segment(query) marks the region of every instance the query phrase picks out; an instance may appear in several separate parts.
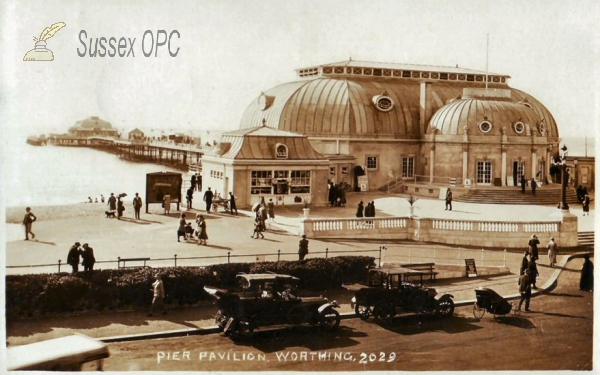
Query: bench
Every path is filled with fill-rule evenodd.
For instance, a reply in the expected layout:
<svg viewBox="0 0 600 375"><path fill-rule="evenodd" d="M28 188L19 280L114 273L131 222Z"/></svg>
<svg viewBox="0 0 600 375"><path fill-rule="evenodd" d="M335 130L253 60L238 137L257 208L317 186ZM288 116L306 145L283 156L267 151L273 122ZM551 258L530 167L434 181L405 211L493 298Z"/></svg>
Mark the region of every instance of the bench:
<svg viewBox="0 0 600 375"><path fill-rule="evenodd" d="M435 280L438 273L438 272L434 271L435 263L411 263L407 264L402 264L399 266L406 268L421 272L424 276L429 276L430 281L431 280Z"/></svg>
<svg viewBox="0 0 600 375"><path fill-rule="evenodd" d="M150 258L124 258L118 257L118 268L127 268L144 267L148 267L150 266L146 266L146 261L150 261ZM143 260L143 266L139 265L135 266L126 266L126 262L142 262Z"/></svg>

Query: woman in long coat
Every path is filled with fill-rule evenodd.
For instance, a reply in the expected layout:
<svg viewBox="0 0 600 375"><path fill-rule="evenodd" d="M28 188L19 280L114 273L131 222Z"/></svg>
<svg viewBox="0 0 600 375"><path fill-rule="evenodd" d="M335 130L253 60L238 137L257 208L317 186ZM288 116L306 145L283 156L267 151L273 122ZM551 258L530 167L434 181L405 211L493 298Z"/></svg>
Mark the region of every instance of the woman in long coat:
<svg viewBox="0 0 600 375"><path fill-rule="evenodd" d="M356 217L358 217L360 218L364 216L364 206L363 201L360 201L358 204L356 215Z"/></svg>
<svg viewBox="0 0 600 375"><path fill-rule="evenodd" d="M197 221L198 241L198 245L202 244L205 245L207 244L207 240L208 238L206 228L206 222L203 216L199 214Z"/></svg>
<svg viewBox="0 0 600 375"><path fill-rule="evenodd" d="M580 287L579 285L580 290L589 291L593 291L594 283L594 268L593 264L590 260L588 255L586 253L583 266L581 272L580 283Z"/></svg>

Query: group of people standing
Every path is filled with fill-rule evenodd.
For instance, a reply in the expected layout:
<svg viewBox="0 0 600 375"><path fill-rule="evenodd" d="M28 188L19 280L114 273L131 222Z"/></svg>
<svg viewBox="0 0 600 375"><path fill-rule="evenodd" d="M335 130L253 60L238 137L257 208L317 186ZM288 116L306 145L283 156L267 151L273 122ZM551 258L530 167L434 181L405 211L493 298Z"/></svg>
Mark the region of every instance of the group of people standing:
<svg viewBox="0 0 600 375"><path fill-rule="evenodd" d="M72 268L72 273L76 273L79 271L79 267L80 257L82 260L81 264L83 267L85 272L91 272L93 268L96 261L94 254L93 248L89 247L88 243L84 243L82 247L79 242L75 242L71 247L68 253L67 258L67 262Z"/></svg>
<svg viewBox="0 0 600 375"><path fill-rule="evenodd" d="M192 229L192 224L186 221L186 214L182 213L180 218L179 225L177 231L177 241L181 243L180 238L183 237L185 242L186 241L195 237L198 238L197 245L207 245L208 236L207 231L206 220L203 215L197 215L196 220L196 230Z"/></svg>
<svg viewBox="0 0 600 375"><path fill-rule="evenodd" d="M343 184L341 183L336 186L333 181L328 181L328 200L331 207L338 206L336 207L341 207L345 206L346 202L346 193L343 187Z"/></svg>
<svg viewBox="0 0 600 375"><path fill-rule="evenodd" d="M525 194L525 191L528 184L528 180L526 179L525 175L521 175L520 183L522 192L522 194ZM536 195L537 181L533 178L531 178L530 183L533 197L534 196Z"/></svg>
<svg viewBox="0 0 600 375"><path fill-rule="evenodd" d="M374 201L368 202L366 208L364 205L363 201L361 200L358 204L356 215L356 217L360 218L361 217L375 217L376 215L376 211Z"/></svg>
<svg viewBox="0 0 600 375"><path fill-rule="evenodd" d="M115 197L114 193L111 193L107 201L107 206L109 207L109 211L116 214L117 219L120 220L126 210L124 205L123 198L127 196L127 193L122 193ZM132 203L134 211L134 218L139 221L140 218L140 212L143 204L142 199L136 191Z"/></svg>
<svg viewBox="0 0 600 375"><path fill-rule="evenodd" d="M256 239L260 238L264 239L265 238L263 234L266 230L266 224L267 220L274 222L275 218L275 205L272 199L269 199L269 203L265 203L264 197L261 197L261 202L257 205L253 206L253 210L255 213L254 228L253 233L251 237Z"/></svg>

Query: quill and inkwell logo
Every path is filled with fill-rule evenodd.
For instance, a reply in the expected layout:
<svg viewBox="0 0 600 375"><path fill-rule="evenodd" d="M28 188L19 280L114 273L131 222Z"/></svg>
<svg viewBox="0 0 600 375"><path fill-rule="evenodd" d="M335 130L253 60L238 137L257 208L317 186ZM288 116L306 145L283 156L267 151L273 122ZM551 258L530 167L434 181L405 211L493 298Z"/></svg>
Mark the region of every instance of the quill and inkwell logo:
<svg viewBox="0 0 600 375"><path fill-rule="evenodd" d="M67 25L63 22L58 22L44 29L39 38L35 37L33 38L35 42L35 48L27 52L22 61L54 61L54 56L52 51L46 48L47 44L47 40L51 38L57 32L61 29Z"/></svg>

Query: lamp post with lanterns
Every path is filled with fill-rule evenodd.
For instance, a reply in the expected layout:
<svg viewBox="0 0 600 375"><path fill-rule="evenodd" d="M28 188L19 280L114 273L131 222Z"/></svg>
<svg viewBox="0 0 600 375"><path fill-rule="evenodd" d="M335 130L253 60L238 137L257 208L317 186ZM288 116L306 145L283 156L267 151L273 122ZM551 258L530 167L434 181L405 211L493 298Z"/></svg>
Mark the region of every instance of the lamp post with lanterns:
<svg viewBox="0 0 600 375"><path fill-rule="evenodd" d="M567 158L568 149L566 145L562 145L564 146L560 149L563 154L561 158L561 180L562 184L561 191L561 203L560 207L562 211L569 211L569 207L566 200L566 191L568 183L568 179Z"/></svg>

